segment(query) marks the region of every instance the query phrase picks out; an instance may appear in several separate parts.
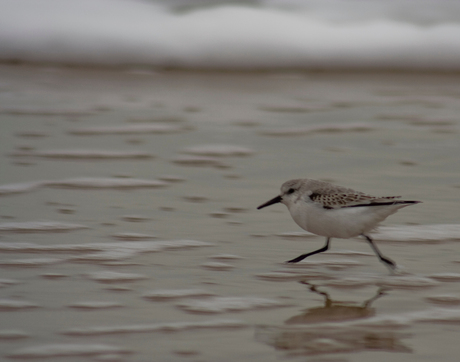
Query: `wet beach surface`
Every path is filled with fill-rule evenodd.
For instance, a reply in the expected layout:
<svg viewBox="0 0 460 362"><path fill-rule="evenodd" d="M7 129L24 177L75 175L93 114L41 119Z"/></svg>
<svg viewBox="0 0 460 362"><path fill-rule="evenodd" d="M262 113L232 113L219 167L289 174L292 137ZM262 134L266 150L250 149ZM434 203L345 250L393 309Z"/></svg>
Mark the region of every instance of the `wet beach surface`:
<svg viewBox="0 0 460 362"><path fill-rule="evenodd" d="M1 360L106 361L370 361L457 360L460 331L460 226L458 222L460 154L460 74L353 73L227 73L169 72L55 68L1 65L0 70L0 113L2 140L0 144L0 356ZM258 211L256 207L278 194L280 185L288 179L305 177L325 180L374 195L397 195L424 202L391 215L373 236L381 250L401 266L397 275L390 275L363 240L332 240L331 250L291 266L282 262L323 245L324 239L304 232L296 226L283 204Z"/></svg>

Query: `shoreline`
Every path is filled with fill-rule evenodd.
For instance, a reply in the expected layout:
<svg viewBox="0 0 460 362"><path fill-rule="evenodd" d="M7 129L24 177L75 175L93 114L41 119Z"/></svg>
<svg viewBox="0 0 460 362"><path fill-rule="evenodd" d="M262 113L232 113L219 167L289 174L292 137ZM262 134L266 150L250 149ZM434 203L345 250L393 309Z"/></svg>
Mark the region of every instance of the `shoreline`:
<svg viewBox="0 0 460 362"><path fill-rule="evenodd" d="M456 235L458 229L460 101L460 76L450 74L352 73L234 73L173 71L147 72L0 65L0 117L3 137L0 147L0 268L5 276L0 282L0 306L4 320L0 333L10 339L0 358L52 357L64 362L91 352L101 359L136 361L188 358L213 361L225 358L234 361L304 361L306 357L360 361L385 361L396 356L402 362L411 362L426 359L447 360L456 354L450 341L460 332L452 322L460 316L458 292L460 244ZM283 181L301 177L325 180L374 195L398 195L424 203L389 216L375 240L382 252L403 267L400 275L389 275L363 239L332 239L330 251L290 266L282 262L324 245L324 238L303 234L282 204L262 212L255 207L278 194ZM341 333L330 332L331 321ZM373 336L372 347L367 345L369 335Z"/></svg>

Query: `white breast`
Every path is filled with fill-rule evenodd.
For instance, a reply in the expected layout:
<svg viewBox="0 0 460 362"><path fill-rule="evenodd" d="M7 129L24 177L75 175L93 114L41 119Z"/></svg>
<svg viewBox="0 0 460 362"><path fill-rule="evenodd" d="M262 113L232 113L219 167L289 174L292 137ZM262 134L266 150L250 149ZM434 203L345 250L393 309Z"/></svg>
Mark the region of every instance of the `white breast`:
<svg viewBox="0 0 460 362"><path fill-rule="evenodd" d="M378 223L382 221L391 214L395 213L398 209L408 205L390 205L333 209L325 209L320 205L316 203L300 200L287 206L293 219L299 226L305 230L321 236L340 238L351 238L367 232L376 227Z"/></svg>

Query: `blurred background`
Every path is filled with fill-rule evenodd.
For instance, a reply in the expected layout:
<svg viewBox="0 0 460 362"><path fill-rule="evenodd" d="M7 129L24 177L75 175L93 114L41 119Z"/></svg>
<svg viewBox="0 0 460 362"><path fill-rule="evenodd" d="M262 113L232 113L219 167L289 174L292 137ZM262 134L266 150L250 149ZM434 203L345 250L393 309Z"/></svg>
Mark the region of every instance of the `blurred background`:
<svg viewBox="0 0 460 362"><path fill-rule="evenodd" d="M239 361L384 362L457 361L460 312L460 206L460 0L283 0L249 1L165 0L0 0L0 359L65 361ZM256 207L279 194L281 183L294 178L320 179L377 196L402 195L404 199L423 201L389 217L373 235L382 253L399 264L398 274L389 274L366 243L357 239L332 239L330 250L290 266L283 262L324 245L324 238L302 232L282 204L258 211Z"/></svg>
<svg viewBox="0 0 460 362"><path fill-rule="evenodd" d="M64 64L109 66L114 65L193 69L333 69L348 68L357 69L458 70L460 65L460 3L454 0L408 0L396 1L374 0L282 0L238 1L208 0L81 0L1 0L0 5L0 60L12 62L38 62Z"/></svg>

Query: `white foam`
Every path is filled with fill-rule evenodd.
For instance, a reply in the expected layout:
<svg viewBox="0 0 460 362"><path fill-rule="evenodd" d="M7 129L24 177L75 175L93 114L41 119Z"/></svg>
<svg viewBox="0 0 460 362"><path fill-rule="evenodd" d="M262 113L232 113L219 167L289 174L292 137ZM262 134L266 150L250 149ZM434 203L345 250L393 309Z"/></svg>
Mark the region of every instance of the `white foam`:
<svg viewBox="0 0 460 362"><path fill-rule="evenodd" d="M154 301L165 301L173 299L190 298L197 298L213 296L216 294L200 289L177 289L173 290L155 290L144 293L142 297Z"/></svg>
<svg viewBox="0 0 460 362"><path fill-rule="evenodd" d="M104 243L72 244L48 244L48 245L28 243L0 243L0 251L6 251L20 253L57 253L61 254L66 253L71 255L62 258L62 260L77 262L89 263L93 264L98 262L101 263L125 260L133 257L137 255L152 252L160 252L166 250L170 250L197 247L212 246L213 244L206 242L191 240L172 240L170 241L135 241L127 243L126 242ZM80 255L72 255L76 253Z"/></svg>
<svg viewBox="0 0 460 362"><path fill-rule="evenodd" d="M147 276L141 274L133 273L124 273L109 271L101 271L87 274L88 278L98 282L105 283L110 283L131 282L138 281L143 279L147 279Z"/></svg>
<svg viewBox="0 0 460 362"><path fill-rule="evenodd" d="M209 214L211 217L216 218L226 218L230 216L230 214L225 212L217 211L215 212L213 212Z"/></svg>
<svg viewBox="0 0 460 362"><path fill-rule="evenodd" d="M253 155L254 151L251 149L246 147L231 145L203 145L201 146L196 146L188 148L183 151L184 153L203 156L228 157L240 157Z"/></svg>
<svg viewBox="0 0 460 362"><path fill-rule="evenodd" d="M217 262L209 262L199 265L202 267L206 269L220 271L225 271L233 269L235 267L232 265L227 263Z"/></svg>
<svg viewBox="0 0 460 362"><path fill-rule="evenodd" d="M319 272L314 270L310 271L304 271L303 268L290 267L289 270L284 270L272 272L257 274L257 277L264 280L273 281L291 281L295 280L299 281L308 280L330 280L335 278L329 274L323 272Z"/></svg>
<svg viewBox="0 0 460 362"><path fill-rule="evenodd" d="M30 192L35 190L43 186L43 182L37 181L39 182L34 182L18 183L3 185L0 186L0 196L4 196L25 193Z"/></svg>
<svg viewBox="0 0 460 362"><path fill-rule="evenodd" d="M174 12L150 2L113 0L3 0L0 15L0 59L77 64L124 65L194 68L277 68L283 67L304 68L378 68L459 70L460 64L460 26L455 4L447 6L433 2L412 3L410 11L400 11L399 2L370 2L369 6L379 10L370 13L362 3L349 9L348 4L337 7L326 2L294 6L294 1L288 6L271 5L271 1L257 2L257 6L231 5L196 7L192 11ZM430 16L430 6L436 6L438 17ZM390 10L385 14L380 11L383 5Z"/></svg>
<svg viewBox="0 0 460 362"><path fill-rule="evenodd" d="M272 299L255 297L214 297L201 300L191 300L182 302L177 306L187 311L197 313L219 313L241 311L255 309L275 308L284 307L289 305L280 301Z"/></svg>
<svg viewBox="0 0 460 362"><path fill-rule="evenodd" d="M88 310L109 309L114 308L118 308L123 307L123 304L122 304L115 302L93 301L83 301L81 302L76 302L69 305L68 306L68 307L77 309Z"/></svg>
<svg viewBox="0 0 460 362"><path fill-rule="evenodd" d="M15 157L35 157L53 159L99 160L134 159L150 159L154 157L152 154L146 152L134 151L116 151L96 150L78 149L74 150L68 149L70 150L51 150L19 152L12 153L11 155Z"/></svg>
<svg viewBox="0 0 460 362"><path fill-rule="evenodd" d="M7 311L20 310L33 308L37 308L38 306L37 304L26 301L21 300L7 299L0 299L0 311Z"/></svg>
<svg viewBox="0 0 460 362"><path fill-rule="evenodd" d="M27 347L19 349L9 354L8 357L21 358L47 358L65 356L92 356L122 354L131 353L127 349L116 346L101 344L46 344L42 345Z"/></svg>
<svg viewBox="0 0 460 362"><path fill-rule="evenodd" d="M189 155L184 156L179 156L173 159L172 162L181 165L186 166L209 167L224 168L228 168L229 166L221 161L218 157L203 156Z"/></svg>
<svg viewBox="0 0 460 362"><path fill-rule="evenodd" d="M38 267L48 265L56 264L64 261L66 259L62 258L30 258L28 259L18 259L0 260L0 266L7 267Z"/></svg>
<svg viewBox="0 0 460 362"><path fill-rule="evenodd" d="M143 179L125 178L115 178L83 177L76 177L78 178L73 178L58 180L46 180L22 183L16 183L12 184L0 185L0 196L6 196L24 193L31 192L44 187L78 189L120 189L157 188L166 186L170 184L164 181Z"/></svg>
<svg viewBox="0 0 460 362"><path fill-rule="evenodd" d="M183 132L190 129L188 127L166 124L135 124L137 125L121 126L93 127L81 128L69 130L69 134L82 136L89 135L122 135L145 134L163 134L176 133Z"/></svg>
<svg viewBox="0 0 460 362"><path fill-rule="evenodd" d="M67 232L71 231L85 229L89 229L86 226L78 224L67 223L48 221L36 221L34 222L23 222L1 223L0 226L0 233L28 233L51 232Z"/></svg>
<svg viewBox="0 0 460 362"><path fill-rule="evenodd" d="M0 280L0 288L12 285L18 284L21 283L17 280L13 279L7 279L3 278L1 279Z"/></svg>
<svg viewBox="0 0 460 362"><path fill-rule="evenodd" d="M184 240L178 240L174 241L142 242L118 243L110 243L105 246L102 244L97 244L101 247L94 253L90 253L68 258L73 261L90 263L99 262L108 262L119 261L134 257L139 254L149 252L159 252L164 250L168 250L193 247L210 246L211 244L198 241Z"/></svg>
<svg viewBox="0 0 460 362"><path fill-rule="evenodd" d="M222 320L218 319L214 320L191 322L177 322L150 324L128 325L122 326L100 327L76 328L63 331L62 334L71 335L94 335L136 333L159 332L178 332L199 329L225 329L242 328L247 327L247 323L237 320Z"/></svg>
<svg viewBox="0 0 460 362"><path fill-rule="evenodd" d="M353 132L361 132L375 130L377 127L364 123L350 123L346 124L341 124L319 125L299 127L283 128L269 129L259 132L264 135L275 136L293 137L302 136L319 133L330 133Z"/></svg>
<svg viewBox="0 0 460 362"><path fill-rule="evenodd" d="M305 278L304 276L290 273L282 272L269 272L265 273L257 274L256 276L261 279L271 281L289 281L304 280Z"/></svg>
<svg viewBox="0 0 460 362"><path fill-rule="evenodd" d="M335 279L333 280L324 282L324 285L340 289L349 289L360 288L372 285L375 285L375 281L373 278L357 277L347 277L345 278Z"/></svg>
<svg viewBox="0 0 460 362"><path fill-rule="evenodd" d="M28 243L0 243L0 251L31 252L46 252L84 252L107 251L122 249L130 250L141 253L150 252L156 252L173 249L194 247L211 246L214 244L206 242L191 240L173 240L169 241L149 241L126 243L121 242L109 243L64 244L48 244L48 245Z"/></svg>
<svg viewBox="0 0 460 362"><path fill-rule="evenodd" d="M131 241L135 241L153 239L156 237L154 236L149 234L133 233L127 232L123 232L125 233L119 233L111 235L114 238L120 240Z"/></svg>
<svg viewBox="0 0 460 362"><path fill-rule="evenodd" d="M306 267L319 267L323 266L329 269L336 270L340 270L363 265L363 264L357 261L349 259L330 259L326 260L307 260L291 266L295 268Z"/></svg>
<svg viewBox="0 0 460 362"><path fill-rule="evenodd" d="M90 110L82 109L74 109L62 108L57 105L53 105L53 108L47 108L39 106L22 105L24 106L6 107L2 107L0 110L0 114L14 115L23 116L44 116L49 117L54 116L63 117L61 116L67 117L86 116L91 115L96 113Z"/></svg>
<svg viewBox="0 0 460 362"><path fill-rule="evenodd" d="M158 178L158 179L166 182L176 183L177 182L183 182L187 179L181 176L175 175L164 175L159 177Z"/></svg>
<svg viewBox="0 0 460 362"><path fill-rule="evenodd" d="M39 275L42 277L48 279L54 280L63 278L68 277L68 275L60 273L49 272Z"/></svg>
<svg viewBox="0 0 460 362"><path fill-rule="evenodd" d="M436 224L432 225L415 225L383 226L378 228L376 232L372 234L374 239L380 241L398 241L409 242L432 243L436 243L448 241L456 241L460 240L460 224Z"/></svg>
<svg viewBox="0 0 460 362"><path fill-rule="evenodd" d="M214 255L207 257L211 259L222 260L235 260L242 259L242 257L237 255L231 254L216 254L218 255Z"/></svg>
<svg viewBox="0 0 460 362"><path fill-rule="evenodd" d="M413 312L397 314L383 315L371 318L363 322L359 322L356 324L369 325L395 325L407 326L411 323L444 323L448 324L453 323L460 323L460 309L454 309L435 308L431 309Z"/></svg>
<svg viewBox="0 0 460 362"><path fill-rule="evenodd" d="M459 282L460 280L460 273L437 273L429 275L428 276L428 277L436 280L442 282Z"/></svg>
<svg viewBox="0 0 460 362"><path fill-rule="evenodd" d="M128 222L144 222L150 220L150 219L151 218L140 215L125 215L121 217L122 220Z"/></svg>
<svg viewBox="0 0 460 362"><path fill-rule="evenodd" d="M239 206L228 206L223 208L225 212L234 213L241 213L248 212L249 210L248 208Z"/></svg>
<svg viewBox="0 0 460 362"><path fill-rule="evenodd" d="M85 177L77 178L50 181L46 181L45 184L48 187L68 188L77 189L124 189L147 188L155 188L167 186L168 183L156 180L149 180L129 178L107 178Z"/></svg>
<svg viewBox="0 0 460 362"><path fill-rule="evenodd" d="M430 296L425 298L428 302L436 304L447 305L460 305L460 296L452 295L433 295L435 296Z"/></svg>
<svg viewBox="0 0 460 362"><path fill-rule="evenodd" d="M206 196L200 195L186 195L188 196L183 196L183 199L189 202L200 203L206 202L210 200Z"/></svg>
<svg viewBox="0 0 460 362"><path fill-rule="evenodd" d="M424 289L434 287L439 285L440 283L430 278L424 277L420 277L412 275L408 275L404 276L393 276L389 278L385 278L381 279L377 282L377 285L398 289Z"/></svg>
<svg viewBox="0 0 460 362"><path fill-rule="evenodd" d="M18 330L0 330L0 340L9 340L20 339L29 337L30 336L26 333L22 331Z"/></svg>

